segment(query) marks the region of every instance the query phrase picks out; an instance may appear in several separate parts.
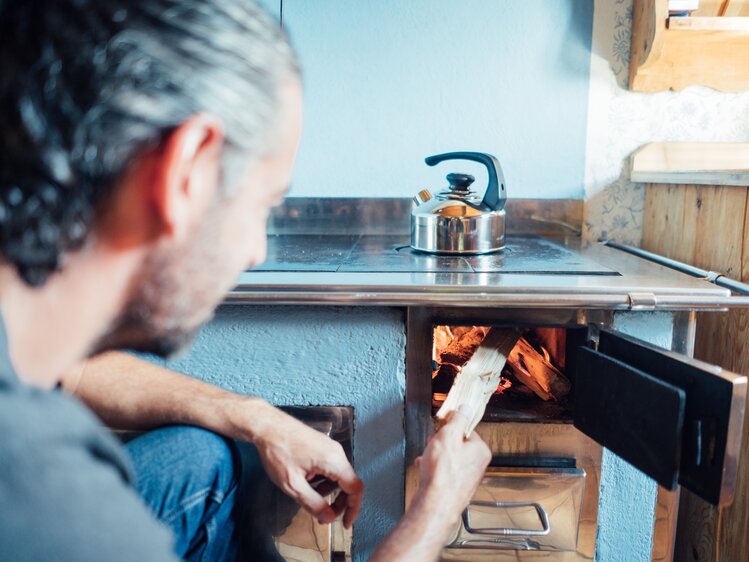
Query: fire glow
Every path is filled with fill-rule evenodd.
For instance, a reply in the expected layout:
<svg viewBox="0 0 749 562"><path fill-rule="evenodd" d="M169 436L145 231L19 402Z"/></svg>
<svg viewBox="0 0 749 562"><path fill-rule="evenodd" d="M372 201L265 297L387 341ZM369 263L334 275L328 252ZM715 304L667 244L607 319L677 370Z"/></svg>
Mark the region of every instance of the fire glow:
<svg viewBox="0 0 749 562"><path fill-rule="evenodd" d="M500 381L495 394L510 394L526 398L537 397L544 401L562 402L569 393L571 387L569 379L563 374L565 360L564 353L565 341L564 330L549 328L541 328L525 332L513 349L501 374ZM481 326L437 326L434 331L433 362L433 381L442 383L435 386L434 399L443 400L447 391L465 363L470 359L489 331L489 327Z"/></svg>

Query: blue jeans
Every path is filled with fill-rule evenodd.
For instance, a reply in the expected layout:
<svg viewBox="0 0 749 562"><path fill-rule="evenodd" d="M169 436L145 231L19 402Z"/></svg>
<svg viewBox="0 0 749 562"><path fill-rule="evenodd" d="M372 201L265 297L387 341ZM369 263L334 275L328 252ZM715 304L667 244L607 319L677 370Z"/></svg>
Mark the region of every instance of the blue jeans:
<svg viewBox="0 0 749 562"><path fill-rule="evenodd" d="M300 508L273 485L265 473L255 448L245 443L237 443L202 429L186 426L174 426L155 430L136 438L125 445L134 465L136 476L136 488L156 517L172 529L175 539L175 552L183 559L192 562L226 562L230 561L283 562L272 539L283 532Z"/></svg>
<svg viewBox="0 0 749 562"><path fill-rule="evenodd" d="M175 552L182 558L189 561L214 562L237 560L237 546L235 538L236 516L236 501L240 475L239 456L235 444L213 433L193 427L168 427L149 432L129 442L125 446L134 464L137 490L158 519L171 528L175 537Z"/></svg>

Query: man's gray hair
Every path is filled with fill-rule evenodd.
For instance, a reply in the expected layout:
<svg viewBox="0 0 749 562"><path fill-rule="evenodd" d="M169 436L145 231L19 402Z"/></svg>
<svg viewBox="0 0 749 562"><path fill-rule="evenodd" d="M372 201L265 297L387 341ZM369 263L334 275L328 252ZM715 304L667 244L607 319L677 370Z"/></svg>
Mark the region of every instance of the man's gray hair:
<svg viewBox="0 0 749 562"><path fill-rule="evenodd" d="M0 252L2 260L15 266L27 283L37 286L62 265L66 253L80 246L92 229L97 213L105 207L118 178L136 153L153 146L195 113L208 112L222 120L226 139L224 178L231 181L231 161L268 151L276 116L280 83L291 74L299 73L295 56L279 23L250 0L0 0L0 165Z"/></svg>

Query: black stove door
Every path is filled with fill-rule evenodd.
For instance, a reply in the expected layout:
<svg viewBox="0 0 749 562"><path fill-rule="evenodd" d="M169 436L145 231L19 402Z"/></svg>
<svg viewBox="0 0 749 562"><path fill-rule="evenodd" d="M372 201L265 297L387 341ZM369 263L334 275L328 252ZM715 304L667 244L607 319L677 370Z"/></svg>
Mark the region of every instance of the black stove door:
<svg viewBox="0 0 749 562"><path fill-rule="evenodd" d="M668 489L673 489L680 484L715 505L729 505L733 499L746 398L747 378L613 331L602 330L597 351L589 348L579 347L575 376L574 401L574 426L636 467Z"/></svg>

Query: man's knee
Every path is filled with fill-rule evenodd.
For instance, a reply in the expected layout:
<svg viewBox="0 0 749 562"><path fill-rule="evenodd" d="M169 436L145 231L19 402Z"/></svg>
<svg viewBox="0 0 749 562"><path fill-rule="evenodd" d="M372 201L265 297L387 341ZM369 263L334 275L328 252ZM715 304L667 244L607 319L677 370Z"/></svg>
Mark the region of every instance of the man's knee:
<svg viewBox="0 0 749 562"><path fill-rule="evenodd" d="M177 463L175 470L190 472L196 477L214 481L223 490L235 485L239 477L239 456L234 443L215 433L200 428L188 426L179 426L164 429L176 449L181 452L181 458L173 457Z"/></svg>
<svg viewBox="0 0 749 562"><path fill-rule="evenodd" d="M239 457L234 443L210 431L190 426L171 426L152 431L128 443L127 448L135 465L140 490L147 493L149 488L166 489L178 482L181 489L189 488L194 491L209 488L216 491L216 499L220 501L220 496L235 487L239 478Z"/></svg>

